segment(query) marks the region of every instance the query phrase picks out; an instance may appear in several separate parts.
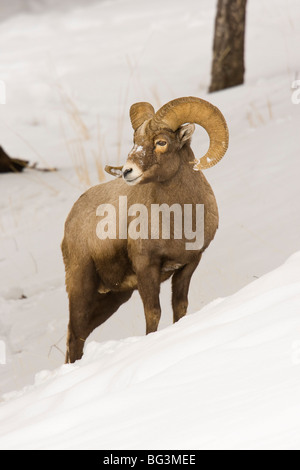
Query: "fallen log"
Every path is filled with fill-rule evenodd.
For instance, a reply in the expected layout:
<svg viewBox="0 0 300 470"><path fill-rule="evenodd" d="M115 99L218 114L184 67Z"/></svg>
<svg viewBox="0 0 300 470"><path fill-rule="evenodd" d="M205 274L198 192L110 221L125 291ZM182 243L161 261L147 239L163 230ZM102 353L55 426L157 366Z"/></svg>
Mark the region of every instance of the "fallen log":
<svg viewBox="0 0 300 470"><path fill-rule="evenodd" d="M17 173L21 172L25 169L24 168L28 167L29 163L28 161L23 160L9 157L1 146L0 147L0 173L17 172Z"/></svg>
<svg viewBox="0 0 300 470"><path fill-rule="evenodd" d="M10 158L0 145L0 173L18 173L22 172L26 168L38 171L48 172L53 171L57 171L57 168L37 168L37 163L31 164L31 166L29 161L16 158Z"/></svg>

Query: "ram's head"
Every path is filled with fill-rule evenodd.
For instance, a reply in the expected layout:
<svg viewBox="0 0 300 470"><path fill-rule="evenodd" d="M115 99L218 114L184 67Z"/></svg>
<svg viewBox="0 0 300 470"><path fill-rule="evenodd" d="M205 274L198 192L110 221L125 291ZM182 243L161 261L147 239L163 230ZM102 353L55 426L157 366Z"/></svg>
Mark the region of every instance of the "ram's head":
<svg viewBox="0 0 300 470"><path fill-rule="evenodd" d="M125 181L131 185L156 181L161 182L166 181L176 173L182 162L192 165L195 170L201 170L211 167L220 161L226 152L229 138L226 122L220 110L207 101L194 97L176 99L165 104L156 114L151 104L143 102L132 105L130 111L131 122L134 130L134 145L128 156L126 164L122 167L106 167L106 171L114 175L122 175ZM206 129L210 139L210 145L206 154L197 161L191 151L187 152L180 151L185 148L190 148L188 144L195 129L195 123Z"/></svg>

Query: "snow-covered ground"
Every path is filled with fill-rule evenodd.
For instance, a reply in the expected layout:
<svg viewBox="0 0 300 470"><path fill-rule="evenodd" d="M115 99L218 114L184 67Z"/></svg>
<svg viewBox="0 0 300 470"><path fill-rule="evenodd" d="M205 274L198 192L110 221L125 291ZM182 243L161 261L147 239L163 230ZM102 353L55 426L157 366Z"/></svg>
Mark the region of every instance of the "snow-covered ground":
<svg viewBox="0 0 300 470"><path fill-rule="evenodd" d="M255 281L231 297L216 300L198 312L183 319L178 323L146 337L135 337L102 343L89 342L84 358L73 365L64 365L54 371L42 371L36 376L35 385L6 397L8 401L0 406L0 449L299 449L300 435L300 251L289 259L283 266Z"/></svg>
<svg viewBox="0 0 300 470"><path fill-rule="evenodd" d="M278 270L252 283L255 279L276 268L300 248L299 147L300 106L292 103L292 81L299 79L300 7L298 0L252 0L248 2L246 49L246 82L244 86L208 95L213 31L216 2L209 0L154 0L150 3L127 0L59 2L55 0L8 3L0 8L1 79L6 83L7 105L0 104L0 143L9 154L39 162L40 166L58 167L59 172L0 176L0 340L6 343L7 363L0 366L0 395L30 386L36 373L46 369L54 372L38 373L36 387L0 405L1 447L96 447L148 447L193 448L216 447L299 447L299 411L297 403L299 368L299 253ZM162 291L163 314L159 332L146 338L142 305L138 293L104 325L91 335L85 358L74 366L63 366L68 311L60 247L64 221L74 201L89 186L99 182L96 162L116 164L124 162L131 147L132 132L128 116L129 106L136 101L150 101L156 108L173 98L191 95L205 98L220 107L228 122L230 133L230 147L226 156L217 166L205 173L217 197L221 217L219 231L193 278L190 293L190 316L171 328L170 286L167 282ZM201 156L207 147L207 136L199 129L192 143L196 155ZM224 299L250 283L242 292Z"/></svg>

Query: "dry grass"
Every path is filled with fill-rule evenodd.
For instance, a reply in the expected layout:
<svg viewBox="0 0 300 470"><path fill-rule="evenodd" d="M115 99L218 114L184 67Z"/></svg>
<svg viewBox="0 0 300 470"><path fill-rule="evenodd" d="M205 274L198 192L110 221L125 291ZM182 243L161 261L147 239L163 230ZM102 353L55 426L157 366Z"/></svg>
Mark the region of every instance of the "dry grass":
<svg viewBox="0 0 300 470"><path fill-rule="evenodd" d="M93 151L94 160L97 171L98 178L99 182L101 182L105 181L106 177L103 167L103 161L107 162L107 155L104 136L101 131L100 120L99 116L98 115L97 122L97 151Z"/></svg>
<svg viewBox="0 0 300 470"><path fill-rule="evenodd" d="M95 145L92 139L91 133L83 119L82 114L74 101L68 94L60 83L57 83L57 88L67 120L68 134L65 126L61 120L61 126L66 148L72 162L75 172L80 183L86 188L90 187L93 183L95 172L99 183L105 181L104 163L103 158L105 153L104 144L104 139L101 132L99 117L97 121L97 126L96 149L92 147ZM89 156L93 157L90 160Z"/></svg>
<svg viewBox="0 0 300 470"><path fill-rule="evenodd" d="M69 96L60 83L58 82L57 87L62 103L64 110L68 116L69 122L74 131L75 135L82 140L86 140L90 139L90 134L88 129L82 118L79 110L73 99Z"/></svg>
<svg viewBox="0 0 300 470"><path fill-rule="evenodd" d="M69 154L73 163L74 168L79 181L85 186L87 187L91 186L91 182L85 149L83 143L80 139L68 140L65 136L65 143Z"/></svg>
<svg viewBox="0 0 300 470"><path fill-rule="evenodd" d="M272 120L273 120L273 115L272 104L269 98L267 98L267 106L269 115L269 119Z"/></svg>
<svg viewBox="0 0 300 470"><path fill-rule="evenodd" d="M249 124L251 128L256 128L260 126L261 125L266 125L268 121L274 120L274 116L272 103L269 98L270 97L266 97L266 104L264 107L263 105L258 107L253 101L250 104L250 108L247 110L246 115Z"/></svg>
<svg viewBox="0 0 300 470"><path fill-rule="evenodd" d="M150 90L152 94L153 100L153 105L156 110L160 109L162 105L162 102L159 93L157 85L153 85Z"/></svg>
<svg viewBox="0 0 300 470"><path fill-rule="evenodd" d="M98 182L102 182L106 180L106 175L104 169L108 161L104 135L101 128L99 116L97 117L96 130L96 135L93 134L84 120L81 112L74 100L66 91L57 77L54 82L60 97L62 105L67 121L67 126L61 121L62 131L66 148L71 160L80 184L86 187L90 186L95 178L93 177L96 173ZM126 55L129 73L128 79L125 88L121 87L119 99L119 113L116 126L117 132L116 138L117 146L115 165L120 166L121 162L124 138L124 132L126 124L128 120L129 99L130 91L133 85L135 89L140 89L143 95L147 95L138 72L138 67L142 54L137 59L133 59ZM155 107L160 108L162 104L157 85L152 85L150 92ZM92 155L92 159L88 158Z"/></svg>

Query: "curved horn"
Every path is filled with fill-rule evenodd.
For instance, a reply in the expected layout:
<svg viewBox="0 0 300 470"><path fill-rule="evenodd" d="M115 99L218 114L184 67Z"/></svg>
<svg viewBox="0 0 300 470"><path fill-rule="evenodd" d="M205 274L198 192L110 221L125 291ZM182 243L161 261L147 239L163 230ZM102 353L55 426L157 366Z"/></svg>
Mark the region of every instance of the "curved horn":
<svg viewBox="0 0 300 470"><path fill-rule="evenodd" d="M151 119L155 114L154 108L153 107L150 103L144 102L139 102L134 104L133 104L130 109L130 117L133 129L136 131L145 121Z"/></svg>
<svg viewBox="0 0 300 470"><path fill-rule="evenodd" d="M170 128L175 132L181 125L188 122L197 124L203 127L208 133L210 140L210 145L208 151L203 157L196 161L195 166L198 169L206 169L213 166L220 161L225 154L228 147L229 139L229 135L227 125L224 117L217 107L206 101L196 97L185 97L176 99L168 103L158 110L153 118L149 123L149 129L154 132L162 128Z"/></svg>

